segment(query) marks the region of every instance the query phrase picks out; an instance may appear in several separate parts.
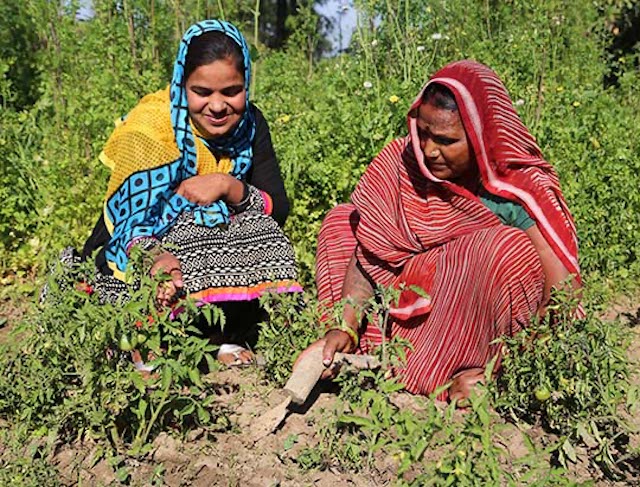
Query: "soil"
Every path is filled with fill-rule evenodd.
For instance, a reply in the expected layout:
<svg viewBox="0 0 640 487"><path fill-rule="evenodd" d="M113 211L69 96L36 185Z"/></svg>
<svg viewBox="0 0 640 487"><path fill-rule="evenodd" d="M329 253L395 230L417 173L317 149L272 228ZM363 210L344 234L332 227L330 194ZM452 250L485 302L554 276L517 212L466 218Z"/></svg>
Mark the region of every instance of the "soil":
<svg viewBox="0 0 640 487"><path fill-rule="evenodd" d="M212 373L207 379L217 384L219 406L227 411L230 427L222 432L208 431L201 429L188 432L186 437L164 433L154 439L152 450L139 460L127 459L124 464L131 475L129 485L206 486L245 486L249 487L290 486L385 486L395 484L397 464L395 459L382 457L376 460L374 468L359 472L345 472L329 465L323 471L301 469L296 460L305 447L317 445L319 422L337 406L335 389L322 382L308 407L289 414L282 425L274 432L257 441L252 440L252 429L259 421L259 417L287 398L282 391L268 386L262 380L261 371L254 367L235 367ZM60 445L51 453L50 461L59 469L61 482L66 485L119 485L114 467L100 455L101 449L94 444L86 442L73 445ZM611 308L606 317L610 319L618 317L631 328L633 337L628 350L630 358L636 365L640 360L640 308L635 300L617 304ZM496 436L496 443L505 453L505 466L526 456L528 451L522 432L516 425L504 423ZM595 481L595 485L630 485L624 482L614 483L605 481L586 464L579 463L569 468L568 477L578 482ZM401 393L393 396L393 402L400 407L417 409L416 402L412 396ZM527 437L542 441L549 436L539 428L527 429ZM7 312L4 308L1 315L13 321L22 312L17 308ZM429 451L427 457L438 460L438 451ZM640 374L636 373L632 379L635 384L640 385ZM640 418L630 418L639 428ZM631 438L632 443L640 444L640 438Z"/></svg>
<svg viewBox="0 0 640 487"><path fill-rule="evenodd" d="M257 487L310 485L324 487L340 485L355 486L388 485L394 478L394 472L389 471L381 478L370 473L346 474L334 469L305 472L298 467L295 459L304 448L317 443L317 422L325 410L335 407L335 393L319 390L316 398L306 411L291 413L277 431L255 442L251 438L252 425L259 421L259 417L284 399L282 391L270 388L262 383L260 370L244 367L224 370L206 378L220 384L218 403L229 411L229 419L233 427L227 432L208 432L202 429L189 432L186 438L162 433L153 442L153 450L140 461L127 461L133 485L149 485L156 469L161 465L163 486L238 486ZM53 455L51 460L57 466L66 485L106 485L117 484L114 468L110 467L106 460L95 461L95 446L87 444L61 446Z"/></svg>

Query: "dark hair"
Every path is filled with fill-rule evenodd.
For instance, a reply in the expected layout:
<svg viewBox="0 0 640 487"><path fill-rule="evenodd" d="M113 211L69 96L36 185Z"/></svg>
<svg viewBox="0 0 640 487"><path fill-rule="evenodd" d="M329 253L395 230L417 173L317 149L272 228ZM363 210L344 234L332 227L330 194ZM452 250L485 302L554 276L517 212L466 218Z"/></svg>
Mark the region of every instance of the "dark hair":
<svg viewBox="0 0 640 487"><path fill-rule="evenodd" d="M447 87L438 83L431 83L424 92L422 98L422 104L429 103L438 108L444 109L457 112L458 108L453 92Z"/></svg>
<svg viewBox="0 0 640 487"><path fill-rule="evenodd" d="M230 37L220 31L208 31L192 39L189 46L185 61L184 72L184 79L187 80L194 70L201 66L209 64L219 60L232 59L238 72L244 76L244 57L241 47Z"/></svg>

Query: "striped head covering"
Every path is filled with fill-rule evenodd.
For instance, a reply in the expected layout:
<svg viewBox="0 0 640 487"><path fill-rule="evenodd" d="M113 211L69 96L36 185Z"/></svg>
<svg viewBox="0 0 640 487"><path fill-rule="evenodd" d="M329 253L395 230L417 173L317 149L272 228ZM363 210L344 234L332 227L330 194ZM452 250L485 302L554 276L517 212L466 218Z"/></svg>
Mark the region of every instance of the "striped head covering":
<svg viewBox="0 0 640 487"><path fill-rule="evenodd" d="M484 187L491 193L522 205L535 221L540 231L564 266L579 279L578 248L576 228L560 188L559 179L553 167L545 161L535 140L521 121L501 80L489 67L474 61L464 60L449 64L433 75L420 92L411 107L408 117L410 144L420 170L427 179L440 184L457 194L471 196L467 191L454 183L440 180L431 174L424 161L417 130L417 110L421 104L424 91L432 83L444 85L453 92L468 139L473 149Z"/></svg>
<svg viewBox="0 0 640 487"><path fill-rule="evenodd" d="M128 258L128 251L134 244L146 239L162 236L173 224L182 211L192 211L196 224L211 227L229 223L229 211L224 201L216 201L207 206L195 205L174 192L180 182L195 175L222 171L242 180L252 165L252 146L255 135L255 119L249 107L249 91L251 70L249 48L239 29L226 21L206 20L191 26L185 33L180 43L174 66L172 81L168 89L145 97L113 132L100 158L112 171L104 209L105 222L112 237L106 249L106 258L116 277L124 279ZM198 36L211 31L223 32L239 45L243 53L244 85L246 92L245 110L238 124L232 132L214 140L206 140L197 133L189 117L184 71L185 62L191 41ZM217 158L211 152L223 155Z"/></svg>

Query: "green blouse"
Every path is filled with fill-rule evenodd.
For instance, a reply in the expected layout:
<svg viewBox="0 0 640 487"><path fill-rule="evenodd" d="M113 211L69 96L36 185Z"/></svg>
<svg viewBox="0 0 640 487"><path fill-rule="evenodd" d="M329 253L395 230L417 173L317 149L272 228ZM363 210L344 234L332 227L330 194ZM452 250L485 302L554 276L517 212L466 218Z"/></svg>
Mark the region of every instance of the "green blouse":
<svg viewBox="0 0 640 487"><path fill-rule="evenodd" d="M520 229L525 231L534 225L535 221L530 217L526 211L520 204L492 194L482 189L479 195L481 202L497 216L503 224Z"/></svg>

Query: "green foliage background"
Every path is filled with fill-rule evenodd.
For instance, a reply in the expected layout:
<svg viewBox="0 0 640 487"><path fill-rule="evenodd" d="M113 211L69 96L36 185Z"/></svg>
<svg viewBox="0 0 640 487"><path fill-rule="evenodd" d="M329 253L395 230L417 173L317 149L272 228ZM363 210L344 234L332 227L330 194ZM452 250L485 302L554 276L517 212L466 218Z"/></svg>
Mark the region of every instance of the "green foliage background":
<svg viewBox="0 0 640 487"><path fill-rule="evenodd" d="M287 19L288 38L282 50L269 50L268 23L255 30L255 3L190 0L179 3L161 0L93 1L94 17L82 20L77 17L78 2L27 0L0 5L0 98L3 113L0 122L0 269L5 283L39 268L65 245L82 245L100 211L108 174L96 159L117 118L131 109L142 95L166 85L180 33L194 20L224 15L240 24L256 50L254 98L269 120L293 209L286 228L294 242L306 284L312 282L316 234L324 214L337 203L345 201L368 163L386 142L405 133L405 111L427 77L448 62L467 57L489 64L504 80L521 115L539 141L547 158L557 167L579 230L582 267L597 291L626 289L637 280L640 270L640 195L637 182L640 165L640 125L635 114L640 103L636 50L612 54L605 49L613 42L616 19L629 3L622 0L583 1L403 0L395 3L379 0L358 0L355 4L361 15L348 52L328 59L316 56L323 43L319 18L308 5ZM613 69L619 84L605 88L603 80Z"/></svg>
<svg viewBox="0 0 640 487"><path fill-rule="evenodd" d="M638 47L612 48L620 31L638 20L638 8L629 0L355 0L360 17L349 51L327 59L319 56L326 43L321 34L322 21L307 2L299 1L297 14L287 17L285 44L273 40L273 2L206 0L93 0L93 17L78 19L79 2L64 0L25 0L0 4L0 283L31 283L26 277L44 275L45 265L66 245L82 246L100 212L109 172L96 159L117 118L129 111L144 94L166 86L180 35L193 20L223 16L240 24L255 51L253 99L268 118L292 207L286 230L296 248L304 283L312 288L316 236L325 213L337 203L346 201L367 164L388 141L405 134L405 112L427 77L448 62L469 57L490 65L503 79L522 118L558 171L578 228L589 301L604 305L613 293L637 291L640 274L640 194L638 187L640 164L640 82ZM135 303L116 314L82 293L57 289L59 301L16 328L25 334L8 346L0 386L0 415L11 423L4 439L17 451L27 437L48 435L68 440L85 434L109 440L118 452L128 445L130 455L144 455L146 439L166 427L165 418L226 427L224 413L194 399L205 390L196 367L211 350L205 339L180 340L190 326L159 319L148 331L147 348L159 347L161 333L175 338L175 347L160 358L163 387L149 394L129 362L103 353L134 322L148 320L147 309ZM629 389L621 326L598 321L591 305L588 320L551 329L544 323L508 343L513 352L505 358L502 395L490 403L515 419L542 424L561 436L544 449L562 464L576 456L574 445L586 444L594 463L619 477L628 447L620 437L628 433L617 414L626 397L627 406L637 403L637 389ZM489 396L475 396L465 422L453 422L453 407L443 417L430 401L423 417L399 409L388 398L399 386L378 373L365 377L377 387L369 390L343 380L343 392L364 391L359 398L346 398L344 414L323 426L319 448L298 458L300 466L317 467L332 456L357 465L377 450L391 452L400 459L399 478L433 446L450 445L445 456L424 472L437 484L464 483L461 479L471 471L486 483L537 478L542 486L571 483L536 452L504 478L493 446ZM273 318L263 329L260 346L269 361L265 371L276 383L288 376L293 354L313 340L318 309L284 296L265 304ZM34 466L18 458L0 471L0 480L45 485L55 481L43 459ZM532 384L547 388L551 399L541 400L531 392ZM553 346L525 348L539 334ZM31 293L35 286L22 284L17 291ZM105 392L97 405L94 392ZM552 477L537 477L542 470Z"/></svg>

